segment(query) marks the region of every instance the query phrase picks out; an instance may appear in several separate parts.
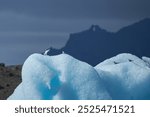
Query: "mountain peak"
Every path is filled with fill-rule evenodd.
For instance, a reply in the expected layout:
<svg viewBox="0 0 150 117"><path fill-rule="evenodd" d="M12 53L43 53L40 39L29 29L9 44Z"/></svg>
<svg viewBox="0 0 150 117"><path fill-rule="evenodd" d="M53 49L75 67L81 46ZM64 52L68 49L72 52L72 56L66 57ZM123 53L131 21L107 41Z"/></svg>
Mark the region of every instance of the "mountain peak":
<svg viewBox="0 0 150 117"><path fill-rule="evenodd" d="M145 19L130 25L123 28L119 31L115 33L112 33L105 30L101 28L97 25L91 25L89 29L77 33L71 34L65 46L62 48L58 50L54 50L48 53L48 55L56 55L60 53L63 51L68 54L80 60L88 63L94 66L98 64L100 61L104 61L104 60L113 56L120 53L131 53L139 57L143 56L147 56L149 57L150 55L148 50L150 50L149 44L150 42L150 20L149 18L145 18Z"/></svg>
<svg viewBox="0 0 150 117"><path fill-rule="evenodd" d="M103 29L100 28L99 25L92 25L89 30L93 32L95 32L103 30Z"/></svg>

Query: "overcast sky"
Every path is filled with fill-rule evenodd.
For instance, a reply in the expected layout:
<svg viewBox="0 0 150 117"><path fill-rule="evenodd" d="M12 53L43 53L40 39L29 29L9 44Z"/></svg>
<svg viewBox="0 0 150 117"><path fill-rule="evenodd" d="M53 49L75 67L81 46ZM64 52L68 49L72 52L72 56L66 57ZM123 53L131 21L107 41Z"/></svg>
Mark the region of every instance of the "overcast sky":
<svg viewBox="0 0 150 117"><path fill-rule="evenodd" d="M58 48L62 47L66 42L68 38L70 33L77 32L87 29L93 24L97 24L101 27L109 31L117 31L122 27L147 17L150 17L150 0L0 0L0 62L4 62L7 64L20 64L31 54L35 52L41 52L45 49L51 46Z"/></svg>

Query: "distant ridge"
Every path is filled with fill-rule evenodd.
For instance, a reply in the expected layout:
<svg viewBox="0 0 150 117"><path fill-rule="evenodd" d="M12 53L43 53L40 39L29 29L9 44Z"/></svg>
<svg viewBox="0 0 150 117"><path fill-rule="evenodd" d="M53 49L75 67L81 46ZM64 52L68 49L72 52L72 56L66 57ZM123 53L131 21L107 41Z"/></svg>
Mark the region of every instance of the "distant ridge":
<svg viewBox="0 0 150 117"><path fill-rule="evenodd" d="M78 33L70 34L69 40L68 41L64 47L60 49L57 49L51 48L49 52L48 51L48 55L56 55L62 53L63 51L68 54L78 59L86 62L94 66L106 59L116 55L120 53L131 53L139 57L144 56L150 56L150 19L148 18L147 18L131 25L125 27L121 29L117 32L116 33L112 33L100 28L98 25L93 25L87 30Z"/></svg>

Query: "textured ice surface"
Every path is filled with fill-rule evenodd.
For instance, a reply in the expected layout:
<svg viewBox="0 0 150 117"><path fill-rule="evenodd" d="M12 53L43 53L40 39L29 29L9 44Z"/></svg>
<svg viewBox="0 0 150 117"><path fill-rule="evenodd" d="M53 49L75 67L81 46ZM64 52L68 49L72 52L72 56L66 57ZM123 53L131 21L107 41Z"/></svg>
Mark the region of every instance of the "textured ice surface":
<svg viewBox="0 0 150 117"><path fill-rule="evenodd" d="M150 67L150 58L146 57L142 57L143 61L147 64L148 67Z"/></svg>
<svg viewBox="0 0 150 117"><path fill-rule="evenodd" d="M104 86L96 70L91 66L86 63L80 61L68 55L64 54L59 55L55 56L46 56L39 54L33 54L26 60L23 66L22 73L22 82L15 91L9 98L10 99L45 99L43 100L50 99L111 99Z"/></svg>
<svg viewBox="0 0 150 117"><path fill-rule="evenodd" d="M142 60L135 56L130 54L122 54L118 55L101 63L95 67L99 74L102 79L103 79L105 87L106 87L108 92L112 98L113 99L150 99L150 69L147 64Z"/></svg>
<svg viewBox="0 0 150 117"><path fill-rule="evenodd" d="M38 54L33 54L26 60L23 66L22 73L22 83L18 86L14 92L8 99L40 99L44 100L55 99L72 99L70 100L77 99L150 99L150 58L146 57L142 57L142 59L130 54L120 54L116 56L106 60L95 67L93 67L84 62L82 62L66 54L63 54L55 56L50 56Z"/></svg>

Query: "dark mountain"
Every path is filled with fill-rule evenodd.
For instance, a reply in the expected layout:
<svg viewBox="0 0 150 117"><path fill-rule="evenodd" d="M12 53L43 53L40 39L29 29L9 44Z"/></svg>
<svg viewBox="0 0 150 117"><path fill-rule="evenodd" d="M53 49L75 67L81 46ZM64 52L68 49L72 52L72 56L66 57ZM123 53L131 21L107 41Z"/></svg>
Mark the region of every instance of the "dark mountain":
<svg viewBox="0 0 150 117"><path fill-rule="evenodd" d="M120 44L123 47L121 48L123 52L128 52L136 55L140 57L143 56L150 56L150 44L149 46L150 42L150 19L146 18L148 19L145 19L134 24L121 29L121 30L116 33L115 38L117 38L118 39Z"/></svg>
<svg viewBox="0 0 150 117"><path fill-rule="evenodd" d="M117 32L115 33L107 32L106 30L102 29L97 25L93 25L87 30L78 33L70 34L69 40L68 41L64 47L58 50L56 49L51 48L49 52L48 51L48 55L54 55L64 52L71 55L76 58L80 60L84 61L94 66L106 59L116 55L116 54L123 53L131 53L140 57L143 56L150 56L150 51L149 53L150 47L149 45L150 41L150 19L144 19L144 20L123 28Z"/></svg>

